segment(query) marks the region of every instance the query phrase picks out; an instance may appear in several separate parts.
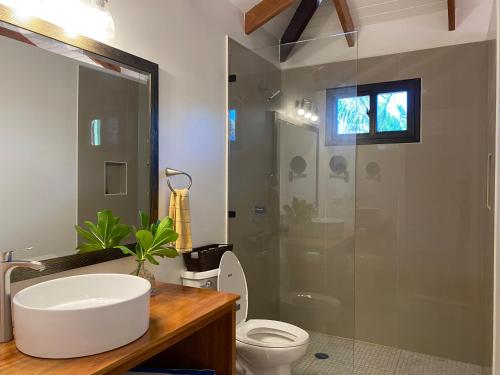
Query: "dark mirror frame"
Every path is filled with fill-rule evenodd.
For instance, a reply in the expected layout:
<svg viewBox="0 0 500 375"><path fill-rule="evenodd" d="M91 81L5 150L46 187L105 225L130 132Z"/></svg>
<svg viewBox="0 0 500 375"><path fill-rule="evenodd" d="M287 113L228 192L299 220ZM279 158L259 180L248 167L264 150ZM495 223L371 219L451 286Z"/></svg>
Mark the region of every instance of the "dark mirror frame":
<svg viewBox="0 0 500 375"><path fill-rule="evenodd" d="M80 49L100 57L111 62L117 62L134 70L150 75L150 112L151 116L150 141L151 148L150 163L150 218L155 221L158 217L158 185L159 181L158 158L158 127L159 69L157 64L83 36L69 37L62 28L37 18L32 17L28 20L22 21L16 18L13 9L0 4L0 21L13 25ZM14 282L48 275L82 267L127 257L119 249L111 249L82 254L77 254L44 260L46 268L43 272L22 268L13 270L11 282Z"/></svg>

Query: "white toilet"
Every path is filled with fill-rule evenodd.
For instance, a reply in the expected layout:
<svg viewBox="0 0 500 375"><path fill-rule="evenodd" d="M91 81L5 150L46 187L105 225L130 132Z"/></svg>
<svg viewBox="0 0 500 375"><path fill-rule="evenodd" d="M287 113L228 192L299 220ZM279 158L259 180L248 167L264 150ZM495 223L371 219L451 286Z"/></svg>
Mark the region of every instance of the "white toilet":
<svg viewBox="0 0 500 375"><path fill-rule="evenodd" d="M237 371L238 375L290 375L291 371L290 367L291 363L299 359L306 353L309 342L309 334L301 328L284 322L269 320L247 320L248 304L248 290L245 275L240 263L234 253L226 252L222 257L218 270L200 273L192 272L184 272L181 277L184 285L216 288L220 291L233 293L241 295L236 315L236 324ZM215 283L215 271L218 278Z"/></svg>

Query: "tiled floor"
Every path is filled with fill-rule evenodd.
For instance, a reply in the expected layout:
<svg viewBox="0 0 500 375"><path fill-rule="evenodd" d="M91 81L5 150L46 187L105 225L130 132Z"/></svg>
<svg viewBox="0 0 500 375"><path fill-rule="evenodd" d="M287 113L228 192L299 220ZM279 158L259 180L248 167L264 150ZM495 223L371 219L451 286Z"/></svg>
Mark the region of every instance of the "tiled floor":
<svg viewBox="0 0 500 375"><path fill-rule="evenodd" d="M307 354L299 361L292 366L292 375L483 375L482 371L480 366L428 355L411 352L395 348L374 344L346 339L319 333L310 332L311 340ZM315 358L314 353L325 353L329 355L328 359L323 360Z"/></svg>

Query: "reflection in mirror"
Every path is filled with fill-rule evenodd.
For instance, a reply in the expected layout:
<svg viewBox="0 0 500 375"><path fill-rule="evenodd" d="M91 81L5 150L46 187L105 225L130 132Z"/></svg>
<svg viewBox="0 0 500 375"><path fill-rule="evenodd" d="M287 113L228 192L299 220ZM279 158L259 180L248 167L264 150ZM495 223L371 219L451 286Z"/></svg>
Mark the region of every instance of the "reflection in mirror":
<svg viewBox="0 0 500 375"><path fill-rule="evenodd" d="M381 174L381 169L380 165L376 162L368 162L365 168L366 174L366 178L375 180L379 182L381 182L382 179Z"/></svg>
<svg viewBox="0 0 500 375"><path fill-rule="evenodd" d="M95 221L96 211L110 209L127 224L136 224L138 210L150 212L150 162L151 158L150 135L151 124L150 103L150 75L37 34L0 22L0 68L3 76L0 104L2 135L0 139L0 167L4 175L0 189L0 206L4 213L0 219L1 237L0 248L15 249L33 246L29 254L18 254L19 258L44 259L74 254L78 239L73 226L88 220Z"/></svg>
<svg viewBox="0 0 500 375"><path fill-rule="evenodd" d="M305 201L313 206L317 206L318 174L318 162L319 152L318 148L319 138L319 132L317 126L302 124L298 124L276 113L276 124L277 128L279 151L278 159L280 162L280 173L282 206L291 204L294 198Z"/></svg>
<svg viewBox="0 0 500 375"><path fill-rule="evenodd" d="M329 166L332 173L330 174L330 178L340 178L344 180L345 182L349 182L349 178L348 165L347 161L345 157L341 155L336 155L332 156L329 162Z"/></svg>
<svg viewBox="0 0 500 375"><path fill-rule="evenodd" d="M305 159L301 156L297 156L293 157L290 163L290 168L289 181L292 182L294 178L300 178L307 177L307 176L304 172L306 171L307 167L307 163Z"/></svg>

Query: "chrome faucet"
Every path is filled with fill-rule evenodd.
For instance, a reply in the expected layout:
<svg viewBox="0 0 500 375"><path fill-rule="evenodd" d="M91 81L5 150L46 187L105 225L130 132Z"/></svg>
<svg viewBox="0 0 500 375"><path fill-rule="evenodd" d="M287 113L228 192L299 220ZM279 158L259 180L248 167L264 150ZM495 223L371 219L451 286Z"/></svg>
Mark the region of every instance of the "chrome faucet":
<svg viewBox="0 0 500 375"><path fill-rule="evenodd" d="M12 257L13 251L7 251L5 252L0 252L0 333L0 342L10 342L13 338L13 328L12 321L10 280L11 272L14 268L23 267L42 271L46 268L41 262L33 261L13 260Z"/></svg>

